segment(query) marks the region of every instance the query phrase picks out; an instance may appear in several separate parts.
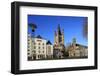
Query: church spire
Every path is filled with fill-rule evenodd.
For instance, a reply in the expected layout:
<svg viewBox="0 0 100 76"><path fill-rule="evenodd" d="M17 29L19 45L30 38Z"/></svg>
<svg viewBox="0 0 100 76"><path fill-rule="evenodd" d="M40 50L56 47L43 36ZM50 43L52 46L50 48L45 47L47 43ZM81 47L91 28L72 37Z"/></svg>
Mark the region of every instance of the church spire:
<svg viewBox="0 0 100 76"><path fill-rule="evenodd" d="M60 23L59 25L58 23L58 34L61 35Z"/></svg>
<svg viewBox="0 0 100 76"><path fill-rule="evenodd" d="M60 30L60 24L58 24L58 30Z"/></svg>

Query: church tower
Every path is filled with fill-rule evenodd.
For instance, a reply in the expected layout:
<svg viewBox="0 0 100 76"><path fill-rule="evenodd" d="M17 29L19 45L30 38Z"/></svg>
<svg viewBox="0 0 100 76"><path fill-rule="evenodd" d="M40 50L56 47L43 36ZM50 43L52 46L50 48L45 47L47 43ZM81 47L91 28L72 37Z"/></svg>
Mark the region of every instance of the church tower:
<svg viewBox="0 0 100 76"><path fill-rule="evenodd" d="M63 58L65 49L64 40L64 30L65 29L61 30L60 25L59 23L56 31L55 30L54 37L54 43L53 47L54 51L54 56L58 58Z"/></svg>
<svg viewBox="0 0 100 76"><path fill-rule="evenodd" d="M58 24L58 25L57 31L55 31L55 35L54 39L55 37L54 41L55 39L54 44L60 45L61 44L65 45L64 44L64 28L61 32L60 24Z"/></svg>
<svg viewBox="0 0 100 76"><path fill-rule="evenodd" d="M64 30L65 29L61 30L60 25L59 23L56 31L55 30L54 39L54 49L57 49L61 51L64 51L64 46L65 48L64 43Z"/></svg>

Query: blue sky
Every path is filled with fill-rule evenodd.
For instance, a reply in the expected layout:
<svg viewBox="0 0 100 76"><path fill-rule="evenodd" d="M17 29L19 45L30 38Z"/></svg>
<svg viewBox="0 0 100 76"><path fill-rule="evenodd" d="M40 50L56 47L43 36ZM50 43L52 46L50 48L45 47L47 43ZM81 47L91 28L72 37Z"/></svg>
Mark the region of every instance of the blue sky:
<svg viewBox="0 0 100 76"><path fill-rule="evenodd" d="M50 40L53 44L54 42L54 31L57 30L58 24L60 24L61 30L64 29L64 34L65 44L70 43L68 42L72 42L72 39L75 38L76 38L77 43L84 45L86 45L87 47L88 41L87 42L86 38L83 37L83 29L84 21L85 21L87 17L83 17L71 16L53 16L47 15L49 16L45 15L28 15L28 24L31 23L33 23L37 25L37 29L35 31L35 35L40 35L45 39ZM30 26L29 28L28 26L28 33L32 33L31 30Z"/></svg>

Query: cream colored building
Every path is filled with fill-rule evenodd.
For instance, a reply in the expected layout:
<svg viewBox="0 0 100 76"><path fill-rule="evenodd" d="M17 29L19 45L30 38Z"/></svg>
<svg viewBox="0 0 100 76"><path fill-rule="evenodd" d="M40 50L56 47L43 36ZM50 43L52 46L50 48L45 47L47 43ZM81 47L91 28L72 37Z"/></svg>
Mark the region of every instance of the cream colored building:
<svg viewBox="0 0 100 76"><path fill-rule="evenodd" d="M46 57L46 40L44 39L39 35L37 37L33 38L32 37L33 45L32 50L33 52L32 53L34 56L33 55L34 59L45 59Z"/></svg>
<svg viewBox="0 0 100 76"><path fill-rule="evenodd" d="M46 44L46 52L47 58L53 58L53 46L51 42L49 40Z"/></svg>
<svg viewBox="0 0 100 76"><path fill-rule="evenodd" d="M27 45L27 52L28 60L31 60L32 58L32 48L33 50L32 45L33 45L32 40L31 34L28 34L28 38Z"/></svg>
<svg viewBox="0 0 100 76"><path fill-rule="evenodd" d="M28 55L28 60L32 60L41 59L52 58L53 56L53 46L49 40L47 43L47 40L42 38L39 34L37 37L32 38L30 34L28 34L28 53L27 51Z"/></svg>

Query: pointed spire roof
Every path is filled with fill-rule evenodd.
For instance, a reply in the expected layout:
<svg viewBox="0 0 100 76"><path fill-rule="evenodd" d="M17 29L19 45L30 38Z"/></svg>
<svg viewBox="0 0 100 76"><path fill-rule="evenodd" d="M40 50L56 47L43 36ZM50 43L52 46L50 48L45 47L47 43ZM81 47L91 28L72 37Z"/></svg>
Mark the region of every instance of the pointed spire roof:
<svg viewBox="0 0 100 76"><path fill-rule="evenodd" d="M48 44L52 45L53 44L49 41L48 40L46 44Z"/></svg>
<svg viewBox="0 0 100 76"><path fill-rule="evenodd" d="M76 38L73 38L73 43L76 43Z"/></svg>
<svg viewBox="0 0 100 76"><path fill-rule="evenodd" d="M36 38L42 39L42 38L39 34Z"/></svg>
<svg viewBox="0 0 100 76"><path fill-rule="evenodd" d="M60 30L60 24L58 24L58 30Z"/></svg>
<svg viewBox="0 0 100 76"><path fill-rule="evenodd" d="M61 35L60 23L59 25L58 23L58 34Z"/></svg>

